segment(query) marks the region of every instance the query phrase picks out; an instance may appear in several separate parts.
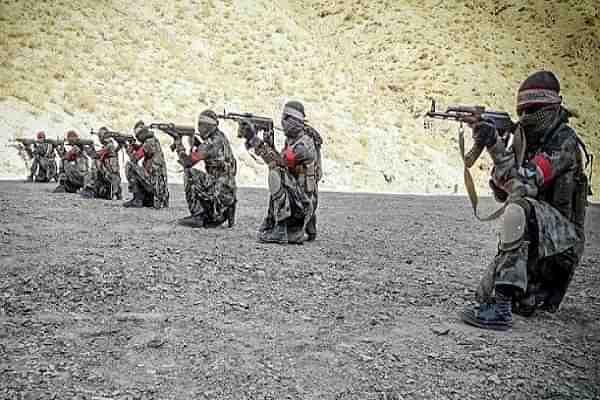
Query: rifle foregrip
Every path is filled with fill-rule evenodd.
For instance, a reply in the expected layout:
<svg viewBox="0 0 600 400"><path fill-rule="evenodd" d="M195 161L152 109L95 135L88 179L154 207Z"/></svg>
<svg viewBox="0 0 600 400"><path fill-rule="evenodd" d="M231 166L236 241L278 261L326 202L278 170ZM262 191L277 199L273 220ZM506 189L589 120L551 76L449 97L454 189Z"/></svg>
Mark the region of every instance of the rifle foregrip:
<svg viewBox="0 0 600 400"><path fill-rule="evenodd" d="M464 161L467 168L471 168L478 159L482 153L486 146L482 146L474 143L472 147L465 155Z"/></svg>

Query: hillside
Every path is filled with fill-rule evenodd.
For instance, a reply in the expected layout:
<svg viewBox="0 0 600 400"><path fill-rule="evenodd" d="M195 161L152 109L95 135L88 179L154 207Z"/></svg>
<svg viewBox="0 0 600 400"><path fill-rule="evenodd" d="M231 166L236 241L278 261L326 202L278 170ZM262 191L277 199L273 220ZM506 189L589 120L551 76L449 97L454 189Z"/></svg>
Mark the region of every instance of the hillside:
<svg viewBox="0 0 600 400"><path fill-rule="evenodd" d="M85 0L77 2L1 1L0 11L0 177L25 176L24 164L6 142L17 136L29 136L41 128L56 137L72 126L85 133L102 125L129 131L137 120L191 123L204 107L271 115L277 120L283 103L291 98L303 101L312 124L324 134L325 187L343 190L448 193L463 189L461 166L456 147L456 126L435 121L430 129L425 127L423 117L432 96L442 105L454 103L477 104L513 112L516 87L530 73L541 68L553 69L562 80L564 101L582 115L573 125L593 150L600 151L600 114L600 15L595 1L471 1L305 1L227 0L126 2ZM264 167L248 156L235 135L235 125L223 124L242 162L240 184L262 185L265 181ZM171 154L168 165L173 178L181 178ZM480 164L481 183L490 162ZM596 193L600 193L600 182L595 182Z"/></svg>

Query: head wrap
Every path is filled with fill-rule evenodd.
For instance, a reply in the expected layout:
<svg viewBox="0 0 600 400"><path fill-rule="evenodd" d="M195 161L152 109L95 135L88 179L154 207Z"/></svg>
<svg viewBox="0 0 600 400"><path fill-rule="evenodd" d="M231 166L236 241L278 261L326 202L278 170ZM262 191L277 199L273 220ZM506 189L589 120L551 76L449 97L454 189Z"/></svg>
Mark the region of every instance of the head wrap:
<svg viewBox="0 0 600 400"><path fill-rule="evenodd" d="M79 136L77 132L73 130L69 130L66 134L66 139L69 140L75 140L79 139Z"/></svg>
<svg viewBox="0 0 600 400"><path fill-rule="evenodd" d="M303 122L305 118L305 113L303 104L298 101L290 101L285 104L283 111L283 116L290 116L298 120Z"/></svg>
<svg viewBox="0 0 600 400"><path fill-rule="evenodd" d="M45 133L44 131L39 131L36 135L36 136L38 140L42 140L46 138Z"/></svg>
<svg viewBox="0 0 600 400"><path fill-rule="evenodd" d="M554 73L547 71L538 71L528 77L521 85L518 91L517 98L517 111L520 115L524 110L531 108L538 108L542 106L561 104L563 98L559 95L560 91L560 82Z"/></svg>

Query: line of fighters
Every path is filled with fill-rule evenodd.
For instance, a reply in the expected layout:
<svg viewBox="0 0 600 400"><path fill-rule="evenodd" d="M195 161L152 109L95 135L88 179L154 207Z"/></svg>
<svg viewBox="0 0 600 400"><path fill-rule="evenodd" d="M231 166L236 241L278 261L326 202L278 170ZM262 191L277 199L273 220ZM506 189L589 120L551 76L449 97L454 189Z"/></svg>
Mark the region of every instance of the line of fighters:
<svg viewBox="0 0 600 400"><path fill-rule="evenodd" d="M236 178L238 166L227 137L219 128L219 119L234 119L238 124L238 136L244 139L246 147L268 165L269 206L265 217L258 230L258 240L269 243L298 244L317 239L318 186L322 176L321 153L322 137L307 121L304 107L299 101L290 101L284 105L281 117L281 129L285 135L285 144L279 152L275 147L273 119L249 114L217 114L209 109L200 113L196 127L164 123L147 125L141 121L135 124L132 136L103 128L94 133L102 144L98 150L92 140L81 139L74 130L67 133L63 142L47 139L41 131L34 140L20 139L19 149L32 159L30 180L44 182L54 179L59 183L55 192L79 193L87 198L122 199L118 153L122 148L129 158L125 168L131 199L124 203L124 207L169 207L169 196L165 159L155 131L162 131L174 138L171 147L183 167L185 195L190 215L178 221L184 226L208 228L223 225L234 227L237 201ZM483 113L470 115L462 120L471 128L475 145L487 151L493 162L490 185L497 201L503 204L497 253L485 272L477 291L477 303L466 305L460 316L466 323L485 329L505 330L513 326L513 312L529 317L537 310L555 312L563 300L583 253L585 240L584 225L589 187L585 161L585 145L569 125L569 119L574 116L563 104L558 78L551 71L538 71L523 81L517 93L516 111L519 119L508 133ZM55 153L60 158L57 168ZM196 167L203 162L203 170Z"/></svg>

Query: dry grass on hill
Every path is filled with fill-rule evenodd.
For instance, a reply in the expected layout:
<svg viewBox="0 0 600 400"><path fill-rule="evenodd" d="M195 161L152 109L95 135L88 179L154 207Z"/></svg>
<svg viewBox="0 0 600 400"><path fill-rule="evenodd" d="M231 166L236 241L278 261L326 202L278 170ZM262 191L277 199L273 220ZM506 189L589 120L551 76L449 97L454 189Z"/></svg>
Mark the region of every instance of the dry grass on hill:
<svg viewBox="0 0 600 400"><path fill-rule="evenodd" d="M350 190L452 192L461 182L460 160L456 151L455 126L435 122L432 129L424 129L423 116L431 96L441 104L470 103L513 111L516 86L531 72L540 68L552 69L562 78L564 100L583 116L573 124L593 150L600 149L599 127L600 81L599 13L594 1L529 1L524 6L506 1L391 1L364 2L358 0L293 2L289 1L157 1L137 2L88 0L75 3L66 1L0 1L0 54L0 144L17 135L28 135L35 129L46 126L53 136L69 125L84 131L99 124L128 131L136 120L168 120L190 123L202 108L243 110L278 117L282 105L289 97L304 101L312 123L325 134L326 187ZM263 184L263 168L240 150L242 184ZM0 147L5 162L0 167L0 176L23 175L23 167L10 148ZM480 167L481 182L490 161ZM169 160L172 174L178 172L173 159ZM224 125L233 139L234 125Z"/></svg>

